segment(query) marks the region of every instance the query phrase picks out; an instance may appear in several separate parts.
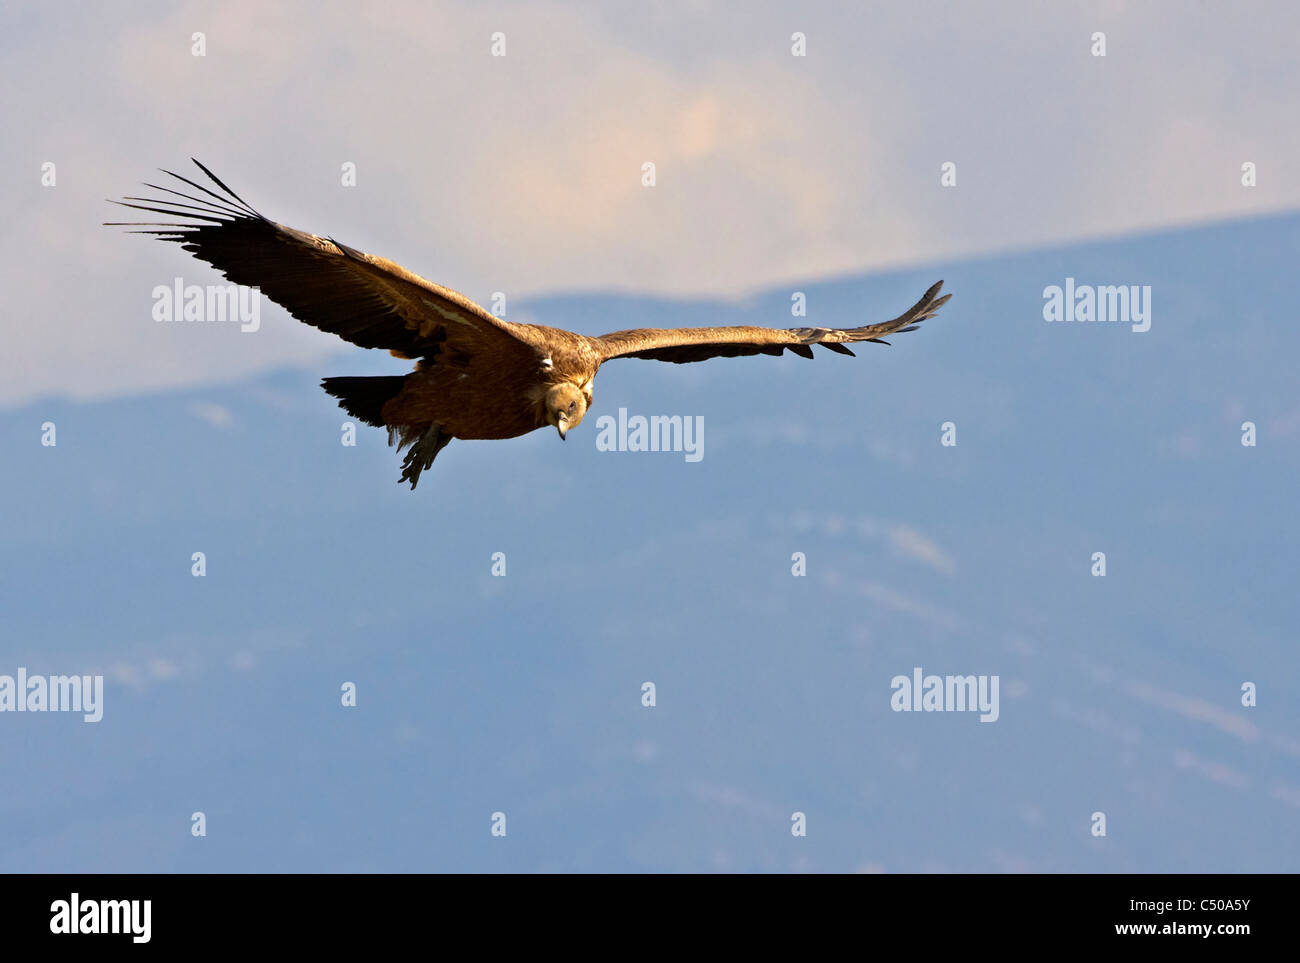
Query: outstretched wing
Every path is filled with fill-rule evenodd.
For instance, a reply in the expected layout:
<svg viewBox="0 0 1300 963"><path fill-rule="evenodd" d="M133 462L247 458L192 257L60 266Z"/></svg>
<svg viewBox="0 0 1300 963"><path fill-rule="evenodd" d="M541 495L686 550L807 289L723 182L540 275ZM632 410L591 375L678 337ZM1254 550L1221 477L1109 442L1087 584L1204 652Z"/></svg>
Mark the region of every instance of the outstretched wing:
<svg viewBox="0 0 1300 963"><path fill-rule="evenodd" d="M812 345L816 344L838 353L854 355L844 343L865 341L886 344L882 336L913 330L919 323L934 316L951 295L937 296L943 282L939 281L931 287L913 307L893 320L849 329L811 328L779 329L745 326L662 329L636 329L607 334L593 340L602 353L602 360L625 357L683 363L701 361L716 357L733 357L763 354L777 356L788 350L806 358L813 358Z"/></svg>
<svg viewBox="0 0 1300 963"><path fill-rule="evenodd" d="M109 226L127 226L175 243L218 269L231 282L255 287L297 319L366 348L387 348L399 356L461 362L478 351L521 348L531 340L521 326L502 321L459 293L429 281L388 260L270 221L246 203L196 159L195 163L222 194L172 172L163 170L191 192L146 183L169 198L127 197L115 204L168 216L168 222L129 223L109 222Z"/></svg>

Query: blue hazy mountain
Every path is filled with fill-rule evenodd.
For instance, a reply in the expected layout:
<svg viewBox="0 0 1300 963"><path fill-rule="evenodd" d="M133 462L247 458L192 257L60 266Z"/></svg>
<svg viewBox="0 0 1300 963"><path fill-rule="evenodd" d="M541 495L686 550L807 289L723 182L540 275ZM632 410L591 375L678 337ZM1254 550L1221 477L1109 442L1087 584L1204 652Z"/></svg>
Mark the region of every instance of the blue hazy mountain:
<svg viewBox="0 0 1300 963"><path fill-rule="evenodd" d="M940 276L955 297L923 330L857 349L859 357L723 359L687 366L625 360L604 367L588 419L563 444L550 429L510 442L453 442L411 493L381 430L360 426L354 448L340 443L345 416L317 385L321 376L401 373L403 362L343 345L331 364L215 387L89 404L50 400L1 413L5 518L0 673L105 674L103 721L56 713L0 713L0 746L8 790L0 801L0 868L5 871L856 870L1294 871L1300 868L1300 759L1296 480L1300 473L1300 334L1294 300L1300 217L1291 215L792 286L733 303L587 294L532 300L517 315L593 334L626 327L741 323L846 326L896 315ZM1082 284L1151 286L1151 325L1045 322L1043 289L1069 278ZM999 676L1000 718L984 724L971 712L893 712L891 679L924 673ZM702 416L705 453L597 451L599 417L627 414ZM104 324L149 323L106 305ZM806 294L807 318L791 317L792 291ZM791 836L792 813L806 814L807 838ZM1242 684L1257 685L1258 706L1242 707ZM56 424L57 446L41 446L42 423ZM491 835L492 813L506 813L507 836ZM206 814L207 837L190 835L195 811ZM357 707L340 706L345 682L356 684ZM1093 812L1105 812L1107 836L1091 835ZM262 326L297 323L272 307ZM191 575L193 552L205 553L206 575ZM656 706L641 705L644 682L655 683Z"/></svg>

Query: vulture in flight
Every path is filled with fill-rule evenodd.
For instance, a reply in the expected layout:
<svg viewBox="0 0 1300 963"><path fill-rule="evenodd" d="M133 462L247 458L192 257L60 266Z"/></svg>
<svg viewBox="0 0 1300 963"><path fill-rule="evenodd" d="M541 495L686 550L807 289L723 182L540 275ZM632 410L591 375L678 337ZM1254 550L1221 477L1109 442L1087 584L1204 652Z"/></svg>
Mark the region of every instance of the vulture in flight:
<svg viewBox="0 0 1300 963"><path fill-rule="evenodd" d="M507 322L457 292L427 280L386 259L272 221L256 211L196 159L212 188L166 170L175 186L145 185L169 197L126 197L117 204L169 217L167 222L108 222L175 242L237 284L255 287L299 320L366 348L383 348L400 358L417 361L412 372L398 376L324 378L322 386L349 414L368 424L389 429L389 442L406 451L400 477L414 489L421 474L452 439L506 439L553 425L562 439L581 422L592 402L594 377L603 362L623 357L685 364L717 357L795 354L812 359L812 345L850 356L849 342L883 343L884 335L909 331L935 314L951 295L937 296L943 281L934 284L915 305L894 320L847 329L811 327L785 329L745 326L623 330L594 338L547 326Z"/></svg>

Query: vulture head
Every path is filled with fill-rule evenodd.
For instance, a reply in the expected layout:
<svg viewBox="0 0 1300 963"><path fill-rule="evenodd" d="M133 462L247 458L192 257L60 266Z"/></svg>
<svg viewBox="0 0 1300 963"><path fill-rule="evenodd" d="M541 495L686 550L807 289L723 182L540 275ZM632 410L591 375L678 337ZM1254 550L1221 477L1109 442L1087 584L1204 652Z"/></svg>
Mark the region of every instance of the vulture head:
<svg viewBox="0 0 1300 963"><path fill-rule="evenodd" d="M568 431L579 424L585 415L587 408L587 399L577 386L570 383L563 383L551 387L545 394L546 417L549 424L554 425L563 441Z"/></svg>

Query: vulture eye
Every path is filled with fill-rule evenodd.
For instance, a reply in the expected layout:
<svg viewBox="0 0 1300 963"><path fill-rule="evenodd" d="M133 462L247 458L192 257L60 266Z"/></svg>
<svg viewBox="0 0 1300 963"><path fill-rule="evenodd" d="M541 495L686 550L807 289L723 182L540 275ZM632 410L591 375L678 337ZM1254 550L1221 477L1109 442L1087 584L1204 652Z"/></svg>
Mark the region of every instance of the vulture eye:
<svg viewBox="0 0 1300 963"><path fill-rule="evenodd" d="M568 411L572 412L576 411L576 400L569 405Z"/></svg>

